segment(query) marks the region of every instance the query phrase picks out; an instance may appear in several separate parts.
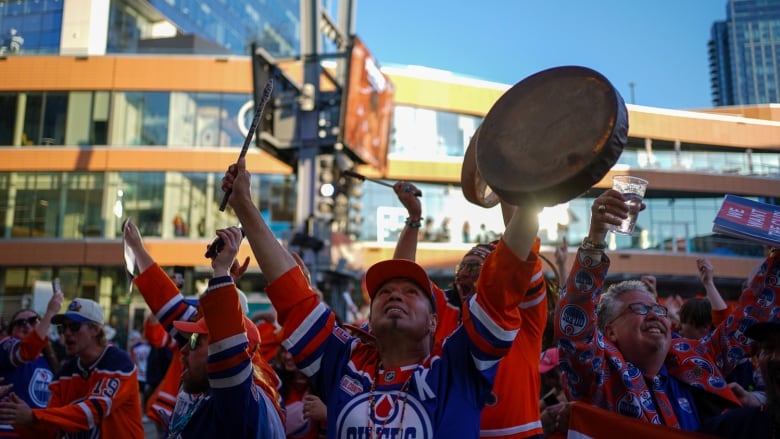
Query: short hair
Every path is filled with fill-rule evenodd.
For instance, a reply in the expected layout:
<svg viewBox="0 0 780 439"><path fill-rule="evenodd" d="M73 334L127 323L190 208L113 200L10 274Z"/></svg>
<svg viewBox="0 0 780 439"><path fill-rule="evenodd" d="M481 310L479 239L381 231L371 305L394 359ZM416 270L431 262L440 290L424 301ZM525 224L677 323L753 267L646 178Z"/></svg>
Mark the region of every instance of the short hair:
<svg viewBox="0 0 780 439"><path fill-rule="evenodd" d="M627 280L611 285L606 292L601 295L596 311L597 317L597 324L600 331L604 332L606 325L612 321L619 312L618 308L619 304L619 297L628 292L637 291L646 295L654 301L656 301L656 297L647 287L645 283L639 280Z"/></svg>
<svg viewBox="0 0 780 439"><path fill-rule="evenodd" d="M688 323L698 328L701 327L708 327L712 325L712 308L709 300L702 298L692 298L685 302L680 309L679 317L681 323Z"/></svg>
<svg viewBox="0 0 780 439"><path fill-rule="evenodd" d="M89 321L83 323L98 328L98 332L96 336L97 341L100 346L105 347L108 343L107 336L103 326L95 322Z"/></svg>

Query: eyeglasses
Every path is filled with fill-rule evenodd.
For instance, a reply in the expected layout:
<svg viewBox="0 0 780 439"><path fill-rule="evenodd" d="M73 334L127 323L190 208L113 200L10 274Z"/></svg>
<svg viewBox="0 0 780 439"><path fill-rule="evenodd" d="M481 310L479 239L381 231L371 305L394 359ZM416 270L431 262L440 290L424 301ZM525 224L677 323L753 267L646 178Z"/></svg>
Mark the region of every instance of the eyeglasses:
<svg viewBox="0 0 780 439"><path fill-rule="evenodd" d="M31 326L35 326L40 320L38 316L32 316L32 317L20 319L15 320L11 322L10 327L14 328L18 326L22 326L26 324Z"/></svg>
<svg viewBox="0 0 780 439"><path fill-rule="evenodd" d="M668 317L668 309L664 306L657 304L647 304L639 302L627 304L627 308L617 315L610 323L614 322L615 320L629 312L639 315L646 315L652 310L655 315L661 317Z"/></svg>
<svg viewBox="0 0 780 439"><path fill-rule="evenodd" d="M78 332L82 326L82 322L78 322L72 321L73 322L64 323L60 324L58 328L60 333L64 333L66 329L70 331L72 333Z"/></svg>

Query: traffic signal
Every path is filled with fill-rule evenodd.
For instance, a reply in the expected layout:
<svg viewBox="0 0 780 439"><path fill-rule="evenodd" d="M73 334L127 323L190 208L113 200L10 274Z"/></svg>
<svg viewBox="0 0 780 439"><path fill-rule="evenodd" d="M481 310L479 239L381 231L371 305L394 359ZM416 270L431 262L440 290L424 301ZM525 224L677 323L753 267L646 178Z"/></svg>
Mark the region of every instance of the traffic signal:
<svg viewBox="0 0 780 439"><path fill-rule="evenodd" d="M360 237L363 224L363 205L362 201L363 191L363 181L352 179L352 181L348 189L349 201L349 220L347 230L347 234L352 240L356 240Z"/></svg>
<svg viewBox="0 0 780 439"><path fill-rule="evenodd" d="M327 221L333 220L335 203L334 198L336 194L335 172L333 156L328 154L323 154L316 157L317 174L316 177L318 185L315 196L315 214L317 218Z"/></svg>

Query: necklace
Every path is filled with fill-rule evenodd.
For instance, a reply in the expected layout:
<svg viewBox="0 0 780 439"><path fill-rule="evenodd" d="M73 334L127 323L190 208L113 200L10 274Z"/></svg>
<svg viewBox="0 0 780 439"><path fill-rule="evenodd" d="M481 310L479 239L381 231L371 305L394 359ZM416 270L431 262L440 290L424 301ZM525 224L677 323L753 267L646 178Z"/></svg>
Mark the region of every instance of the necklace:
<svg viewBox="0 0 780 439"><path fill-rule="evenodd" d="M383 420L380 429L375 429L376 425L372 423L372 418L376 418L375 396L376 384L379 378L379 372L382 368L381 361L376 368L369 392L369 411L367 421L367 435L369 439L373 437L379 438L381 433L385 429L387 421L387 417ZM411 372L408 378L405 380L400 389L392 399L392 406L396 408L399 398L403 395L399 425L399 431L403 433L403 422L407 400L408 393L406 392L414 372Z"/></svg>

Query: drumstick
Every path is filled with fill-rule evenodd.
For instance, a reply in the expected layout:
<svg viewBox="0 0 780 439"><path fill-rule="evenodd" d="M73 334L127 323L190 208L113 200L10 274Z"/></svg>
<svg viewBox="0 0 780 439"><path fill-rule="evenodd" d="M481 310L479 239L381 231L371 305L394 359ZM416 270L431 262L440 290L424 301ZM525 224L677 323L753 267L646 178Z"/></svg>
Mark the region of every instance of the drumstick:
<svg viewBox="0 0 780 439"><path fill-rule="evenodd" d="M393 188L394 185L384 181L376 179L368 178L363 175L353 171L347 170L342 171L342 175L358 179L362 181L369 181L385 186ZM414 194L415 196L420 197L422 196L422 192L420 190L416 190Z"/></svg>
<svg viewBox="0 0 780 439"><path fill-rule="evenodd" d="M252 139L257 129L265 107L270 98L273 88L273 76L267 80L262 96L255 109L255 114L247 134L237 161L244 157L245 157ZM228 199L232 191L233 190L227 190L223 196L219 209L220 211L224 211L227 205Z"/></svg>

